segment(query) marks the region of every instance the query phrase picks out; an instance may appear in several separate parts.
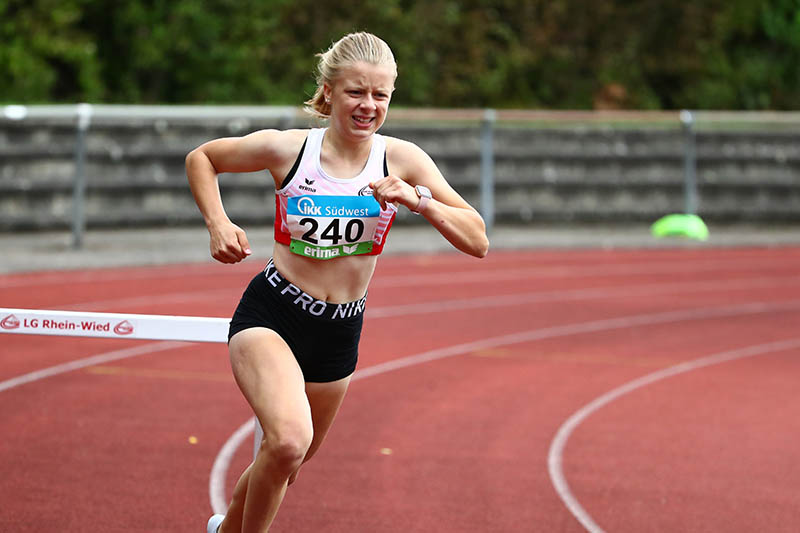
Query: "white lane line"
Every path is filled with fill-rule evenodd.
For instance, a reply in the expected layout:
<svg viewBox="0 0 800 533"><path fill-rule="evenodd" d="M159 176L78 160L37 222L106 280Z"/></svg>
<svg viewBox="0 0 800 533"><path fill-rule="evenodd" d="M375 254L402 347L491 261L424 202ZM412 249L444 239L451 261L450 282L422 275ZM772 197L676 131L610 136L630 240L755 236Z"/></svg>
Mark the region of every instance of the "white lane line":
<svg viewBox="0 0 800 533"><path fill-rule="evenodd" d="M213 464L210 476L212 480L220 479L224 481L227 476L227 471L234 455L243 442L253 433L257 419L253 417L238 428L225 443L219 452ZM220 489L215 481L209 484L209 493L212 509L215 509L215 514L224 514L227 509L224 492L224 486Z"/></svg>
<svg viewBox="0 0 800 533"><path fill-rule="evenodd" d="M373 366L357 372L353 379L359 379L422 363L481 349L551 337L581 333L626 326L613 324L621 318L574 325L585 327L570 330L571 326L563 326L497 337L435 350ZM25 384L86 367L144 354L159 352L186 345L182 342L158 342L131 348L104 353L32 372L0 382L0 392ZM575 299L613 296L619 292L629 292L635 288L630 286L616 291L609 289L583 289L575 291L561 291L494 297L439 302L435 311L509 305L567 297ZM233 453L253 429L253 422L249 421L238 429L225 445L231 444L229 451L224 447L213 464L210 487L212 507L224 510L224 481ZM758 278L750 280L723 281L718 284L708 282L672 284L671 291L679 285L683 288L703 289L699 285L727 288L740 288L744 285L763 287L784 284L792 280L774 278L767 280ZM541 275L564 277L572 273L585 274L603 274L602 269L587 270L580 268L551 266L546 268L524 269L512 273L512 278L537 272ZM423 307L431 309L429 304L412 304L397 306L385 306L371 310L371 318L380 318L421 312ZM465 282L465 276L455 279L451 276L430 275L425 277L387 279L384 286L402 286L409 282ZM616 265L604 271L608 274L627 274L639 272L653 273L654 268L637 265ZM664 292L663 285L641 285L636 290ZM682 264L665 264L660 265L671 272ZM56 282L63 281L62 275L54 274L48 281ZM214 479L222 479L221 489L215 489ZM0 287L16 286L15 282L8 284L0 279ZM470 276L469 281L485 280L483 275L474 277ZM150 274L116 279L148 278ZM669 313L653 315L669 320ZM703 266L716 268L718 264L710 262ZM631 323L628 325L643 325L648 322ZM95 274L91 274L92 279L97 279Z"/></svg>
<svg viewBox="0 0 800 533"><path fill-rule="evenodd" d="M564 449L571 434L588 416L622 396L638 389L668 378L705 367L744 358L772 353L785 350L800 348L800 338L786 340L756 345L723 352L686 362L648 374L629 382L602 395L581 408L566 420L558 430L551 444L548 456L548 471L554 488L565 505L586 530L591 533L605 533L579 502L570 489L563 471L563 455Z"/></svg>
<svg viewBox="0 0 800 533"><path fill-rule="evenodd" d="M800 299L780 303L760 302L719 307L692 309L641 315L636 315L536 329L463 343L428 351L382 363L356 371L353 381L429 362L484 349L538 340L624 328L694 320L704 320L723 317L782 311L792 311L800 309ZM223 514L227 508L225 492L225 482L231 459L236 449L253 430L255 419L250 419L237 429L224 445L225 457L221 457L222 450L215 459L209 481L209 492L213 512Z"/></svg>
<svg viewBox="0 0 800 533"><path fill-rule="evenodd" d="M783 263L765 256L763 260L752 260L736 262L730 260L688 261L660 261L656 263L635 262L637 263L578 265L554 265L514 268L493 269L488 271L480 269L434 273L376 276L371 284L371 288L386 287L403 287L425 285L448 285L472 283L484 283L496 281L507 281L519 279L534 279L600 277L607 277L656 274L661 275L690 274L706 272L714 272L718 278L720 272L739 272L768 267L782 271L793 272L793 266L788 260Z"/></svg>
<svg viewBox="0 0 800 533"><path fill-rule="evenodd" d="M188 345L190 343L171 341L159 341L161 342L150 343L129 348L99 354L42 369L25 374L0 382L0 392L8 390L22 385L83 368L131 357L168 350Z"/></svg>
<svg viewBox="0 0 800 533"><path fill-rule="evenodd" d="M750 290L756 288L784 287L800 285L800 277L796 276L785 277L768 277L731 280L679 282L591 288L568 290L540 291L449 300L440 300L429 302L366 308L365 317L371 319L471 309L517 305L539 302L625 297L643 296L667 293L672 294L683 292L710 292L719 290L732 291Z"/></svg>
<svg viewBox="0 0 800 533"><path fill-rule="evenodd" d="M113 307L127 309L133 307L172 304L181 304L206 303L212 301L221 301L226 300L231 302L231 313L242 292L242 287L238 287L227 289L201 290L166 293L162 292L155 295L148 295L107 300L99 300L65 305L60 307L64 310L87 311L96 311Z"/></svg>
<svg viewBox="0 0 800 533"><path fill-rule="evenodd" d="M5 273L0 278L0 289L22 287L27 286L62 285L66 282L75 283L120 282L153 279L185 278L189 276L213 276L217 278L228 275L239 276L245 274L243 269L221 269L213 263L202 264L161 265L151 266L114 268L110 270L100 269L90 269L78 272L73 271L55 272L45 274L35 273Z"/></svg>
<svg viewBox="0 0 800 533"><path fill-rule="evenodd" d="M709 280L639 284L631 284L621 287L603 287L568 290L540 291L447 300L438 300L430 302L373 307L367 306L365 318L375 319L424 313L517 305L538 302L638 296L667 293L690 292L709 292L717 290L736 291L758 288L783 287L800 285L800 277L799 276L742 278L733 280ZM100 311L110 308L124 308L170 304L182 304L234 297L238 298L239 289L221 289L199 293L195 291L170 293L158 295L89 302L60 306L59 309L82 311Z"/></svg>
<svg viewBox="0 0 800 533"><path fill-rule="evenodd" d="M676 260L653 263L642 261L617 264L599 264L588 266L571 264L538 266L515 268L472 268L468 270L414 275L377 275L370 287L400 287L424 284L447 284L484 283L488 280L510 280L528 278L557 278L599 276L615 276L641 274L668 274L713 271L735 272L770 267L788 271L792 266L788 259L778 263L766 254L762 259L747 257L744 261L733 258L688 261ZM242 268L226 269L214 264L158 266L141 269L133 268L126 272L100 270L83 272L79 274L68 272L42 275L32 274L0 274L0 289L15 288L29 286L62 285L66 282L73 283L119 282L153 279L185 278L191 276L213 276L252 277L256 271L249 272Z"/></svg>

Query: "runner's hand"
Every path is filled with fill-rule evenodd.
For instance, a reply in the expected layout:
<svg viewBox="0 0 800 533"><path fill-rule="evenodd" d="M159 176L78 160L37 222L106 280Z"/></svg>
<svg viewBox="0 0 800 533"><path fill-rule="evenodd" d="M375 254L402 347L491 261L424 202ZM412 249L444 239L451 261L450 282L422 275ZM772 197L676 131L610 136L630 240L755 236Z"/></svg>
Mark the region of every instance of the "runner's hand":
<svg viewBox="0 0 800 533"><path fill-rule="evenodd" d="M396 176L390 175L369 184L373 191L373 196L379 203L382 209L386 209L386 203L397 203L402 204L410 209L414 209L418 205L419 199L413 187L403 180Z"/></svg>
<svg viewBox="0 0 800 533"><path fill-rule="evenodd" d="M213 258L220 262L228 264L237 263L244 259L252 253L248 240L244 230L229 221L223 224L209 228L210 238L210 251Z"/></svg>

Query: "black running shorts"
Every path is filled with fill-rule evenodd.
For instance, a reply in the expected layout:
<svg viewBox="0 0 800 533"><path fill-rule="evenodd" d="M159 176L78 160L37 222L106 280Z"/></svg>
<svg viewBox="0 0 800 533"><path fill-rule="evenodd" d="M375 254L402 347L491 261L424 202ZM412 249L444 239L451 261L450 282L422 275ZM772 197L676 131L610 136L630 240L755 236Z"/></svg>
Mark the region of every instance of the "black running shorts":
<svg viewBox="0 0 800 533"><path fill-rule="evenodd" d="M334 304L315 299L284 278L270 261L265 270L254 277L244 292L230 323L228 339L240 331L255 327L268 328L278 333L291 349L302 371L306 382L332 382L346 377L354 372L356 366L366 298L344 304Z"/></svg>

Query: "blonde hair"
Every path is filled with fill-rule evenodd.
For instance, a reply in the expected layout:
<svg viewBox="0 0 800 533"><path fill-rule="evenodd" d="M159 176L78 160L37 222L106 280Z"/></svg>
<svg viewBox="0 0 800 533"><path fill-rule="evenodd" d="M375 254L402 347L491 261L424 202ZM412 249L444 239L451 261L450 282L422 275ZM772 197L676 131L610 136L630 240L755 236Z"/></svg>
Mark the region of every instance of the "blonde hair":
<svg viewBox="0 0 800 533"><path fill-rule="evenodd" d="M393 68L395 79L397 75L397 68L393 53L387 43L373 34L365 32L358 32L346 35L333 44L326 52L317 54L319 58L316 77L317 88L313 96L305 102L304 110L314 116L321 118L326 118L330 117L331 108L330 104L326 102L323 88L325 84L332 85L343 69L357 62L363 62L375 65L389 65Z"/></svg>

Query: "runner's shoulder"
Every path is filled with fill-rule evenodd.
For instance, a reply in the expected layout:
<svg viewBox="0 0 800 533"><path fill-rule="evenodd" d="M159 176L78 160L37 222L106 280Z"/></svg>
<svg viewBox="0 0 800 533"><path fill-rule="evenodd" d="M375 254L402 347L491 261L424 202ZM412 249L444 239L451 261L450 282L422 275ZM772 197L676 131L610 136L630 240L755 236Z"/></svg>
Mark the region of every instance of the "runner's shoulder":
<svg viewBox="0 0 800 533"><path fill-rule="evenodd" d="M308 129L292 129L288 130L264 129L250 134L245 137L247 140L256 142L268 155L271 160L285 161L289 160L293 161L297 156L308 134Z"/></svg>
<svg viewBox="0 0 800 533"><path fill-rule="evenodd" d="M386 143L386 148L387 162L391 173L396 174L416 174L419 170L432 164L432 159L424 150L414 143L409 141L392 137L384 136Z"/></svg>
<svg viewBox="0 0 800 533"><path fill-rule="evenodd" d="M387 152L403 156L415 153L425 153L422 149L413 142L398 138L384 135L383 137L385 141Z"/></svg>

